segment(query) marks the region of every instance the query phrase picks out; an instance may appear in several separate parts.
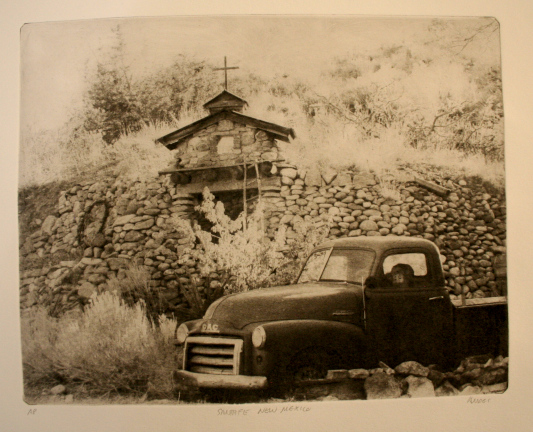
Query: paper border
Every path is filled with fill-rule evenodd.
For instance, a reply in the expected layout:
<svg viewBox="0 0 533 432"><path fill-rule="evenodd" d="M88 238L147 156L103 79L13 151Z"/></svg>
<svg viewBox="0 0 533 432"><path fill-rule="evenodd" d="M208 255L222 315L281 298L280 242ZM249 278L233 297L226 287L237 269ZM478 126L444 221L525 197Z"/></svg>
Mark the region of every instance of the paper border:
<svg viewBox="0 0 533 432"><path fill-rule="evenodd" d="M529 302L531 298L529 244L532 239L529 223L532 208L530 163L533 159L532 133L530 125L532 116L530 79L533 5L525 0L513 0L505 2L473 0L441 2L433 1L377 1L363 4L347 1L315 2L285 1L255 3L242 1L183 3L167 1L138 2L133 0L111 1L62 0L50 2L26 1L17 3L5 2L1 5L2 58L2 138L4 156L1 160L2 190L1 214L3 238L0 260L3 279L0 290L2 310L2 358L1 362L0 411L4 430L23 431L90 431L125 430L132 431L285 430L331 431L335 430L454 431L530 430L532 419L531 400L533 384L530 356L532 347L529 332L532 323ZM236 416L217 416L218 405L174 406L28 406L22 400L18 297L17 171L19 91L19 30L23 23L112 17L215 14L253 14L331 14L437 16L495 16L501 24L503 85L505 111L509 261L509 297L511 333L509 390L504 395L492 395L488 404L470 405L464 397L412 400L327 402L298 404L312 407L311 411L264 417L256 415ZM28 410L37 408L34 415Z"/></svg>

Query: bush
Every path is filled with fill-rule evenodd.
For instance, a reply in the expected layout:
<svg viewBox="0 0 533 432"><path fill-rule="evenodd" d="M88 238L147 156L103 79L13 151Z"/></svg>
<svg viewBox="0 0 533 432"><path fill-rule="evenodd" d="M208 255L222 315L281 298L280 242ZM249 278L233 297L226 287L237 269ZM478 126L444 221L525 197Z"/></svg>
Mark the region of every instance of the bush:
<svg viewBox="0 0 533 432"><path fill-rule="evenodd" d="M222 282L213 280L209 276L203 279L196 277L192 277L189 283L183 283L178 281L181 295L182 293L189 307L181 306L175 309L174 312L178 318L179 322L202 318L210 305L216 300L224 295L225 290L228 280L228 275Z"/></svg>
<svg viewBox="0 0 533 432"><path fill-rule="evenodd" d="M115 294L105 293L96 297L91 305L80 315L66 315L58 319L48 316L43 309L33 309L22 316L22 337L24 380L26 390L45 385L50 386L60 383L70 385L93 395L99 395L113 393L127 393L140 394L148 392L158 396L170 396L173 388L171 373L178 366L175 347L171 343L175 321L162 317L159 322L159 329L151 327L141 301L130 307Z"/></svg>
<svg viewBox="0 0 533 432"><path fill-rule="evenodd" d="M328 223L322 223L317 226L303 221L295 230L296 238L288 240L283 229L278 230L273 240L265 235L261 226L262 210L259 206L245 221L243 213L234 221L225 214L223 202L215 203L213 195L205 187L202 204L197 209L212 225L211 231L205 231L198 225L191 226L188 222L175 218L175 229L181 231L181 235L189 238L192 245L180 258L183 264L192 259L198 263L199 275L205 281L213 274L217 274L226 294L281 284L287 284L294 278L304 259L313 247L324 239L328 232ZM198 287L203 286L193 279L192 285Z"/></svg>
<svg viewBox="0 0 533 432"><path fill-rule="evenodd" d="M161 294L160 288L150 286L151 276L146 267L134 264L130 264L124 271L120 273L120 278L116 276L110 277L107 283L110 291L119 294L128 306L133 307L137 305L141 302L147 318L152 326L157 327L159 326L160 315L164 312L165 306Z"/></svg>

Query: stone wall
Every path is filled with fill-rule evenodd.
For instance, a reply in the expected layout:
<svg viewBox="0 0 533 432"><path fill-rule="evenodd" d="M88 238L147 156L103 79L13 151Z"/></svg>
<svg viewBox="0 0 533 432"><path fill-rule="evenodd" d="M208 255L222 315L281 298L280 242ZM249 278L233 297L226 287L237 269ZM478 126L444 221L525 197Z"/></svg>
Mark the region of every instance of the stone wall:
<svg viewBox="0 0 533 432"><path fill-rule="evenodd" d="M279 156L279 150L275 140L271 135L264 131L242 124L235 123L229 120L223 120L218 123L210 126L196 133L184 143L180 144L175 155L181 159L181 165L185 167L196 167L220 165L230 165L244 162L244 160L263 161L270 161L277 160ZM231 137L233 141L229 146L225 145L220 140L225 137Z"/></svg>
<svg viewBox="0 0 533 432"><path fill-rule="evenodd" d="M453 298L464 293L468 299L500 295L506 287L498 279L494 261L505 253L506 235L505 196L472 179L445 178L435 173L424 172L426 180L435 181L452 191L446 198L440 197L414 182L398 183L384 188L373 175L349 171L340 173L303 172L290 165L274 165L273 174L281 177L281 188L271 188L262 195L266 211L267 232L270 236L281 226L285 224L289 243L296 235L294 228L301 220L323 223L326 218L332 221L329 237L402 235L422 237L434 241L439 247L443 256L446 281ZM164 175L149 182L128 183L120 179L110 178L76 185L60 194L56 212L45 219L21 244L21 306L29 307L37 303L60 304L67 308L83 301L99 290L106 290L109 277L124 277L125 269L130 261L146 266L151 275L151 286L162 291L170 308L186 304L178 289L179 282L186 282L196 271L195 263L183 256L188 241L172 230L169 220L172 216L190 218L200 197L185 194ZM178 257L185 258L185 265L178 265Z"/></svg>
<svg viewBox="0 0 533 432"><path fill-rule="evenodd" d="M314 172L303 172L291 167L280 168L282 185L280 193L270 192L266 198L270 233L284 224L289 226L288 237L294 236L291 228L303 220L319 220L326 214L332 221L329 238L390 235L423 237L436 243L443 255L446 283L454 297L464 293L467 298L480 298L502 294L504 281L498 281L494 261L506 253L506 220L505 197L500 193L489 193L481 183L462 179L444 179L435 174L426 175L452 191L445 199L436 195L414 182L396 185L397 196L391 196L390 190L385 190L372 175L350 172L321 174Z"/></svg>

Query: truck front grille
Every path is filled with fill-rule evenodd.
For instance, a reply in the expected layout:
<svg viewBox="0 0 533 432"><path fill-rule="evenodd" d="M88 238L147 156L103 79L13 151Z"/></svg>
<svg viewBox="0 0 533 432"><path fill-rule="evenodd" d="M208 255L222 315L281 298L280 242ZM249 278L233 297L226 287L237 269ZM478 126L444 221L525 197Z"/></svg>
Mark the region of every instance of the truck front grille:
<svg viewBox="0 0 533 432"><path fill-rule="evenodd" d="M193 372L208 374L227 375L239 375L240 361L243 343L242 339L218 337L198 336L193 336L186 339L184 354L184 369Z"/></svg>

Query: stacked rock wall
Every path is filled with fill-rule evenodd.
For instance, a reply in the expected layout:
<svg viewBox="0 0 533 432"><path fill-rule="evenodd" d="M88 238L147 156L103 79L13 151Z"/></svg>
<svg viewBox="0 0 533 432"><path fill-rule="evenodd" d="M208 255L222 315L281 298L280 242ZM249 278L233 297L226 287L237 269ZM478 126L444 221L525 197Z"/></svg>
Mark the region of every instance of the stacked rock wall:
<svg viewBox="0 0 533 432"><path fill-rule="evenodd" d="M188 240L180 237L168 221L174 216L189 219L200 197L181 193L166 175L149 182L128 183L120 179L110 178L76 185L60 194L56 213L47 217L21 244L21 305L27 307L40 303L72 305L106 287L110 277L124 277L124 270L131 261L145 266L151 274L151 286L164 292L170 308L186 304L178 289L180 282L187 282L196 271L195 263L184 256ZM500 283L494 262L505 253L505 196L473 180L445 178L426 173L426 179L436 181L452 191L443 199L412 181L384 189L373 175L354 172L331 173L303 172L288 165L277 165L273 174L281 177L281 188L273 188L263 192L267 232L270 236L281 226L286 225L288 242L297 237L294 228L301 221L323 222L330 219L329 237L396 235L419 236L434 241L439 247L443 256L447 284L453 297L464 293L467 298L501 295L505 287ZM178 264L178 257L186 260L184 265Z"/></svg>
<svg viewBox="0 0 533 432"><path fill-rule="evenodd" d="M259 161L263 160L270 161L278 159L279 150L274 138L266 132L243 124L235 123L229 120L223 120L202 130L196 133L185 142L181 144L176 151L176 157L181 158L181 165L187 167L222 165L229 165L241 163L247 160ZM221 139L225 137L232 138L228 146L222 144Z"/></svg>
<svg viewBox="0 0 533 432"><path fill-rule="evenodd" d="M444 198L436 195L414 182L397 185L393 195L389 189L385 190L372 176L353 172L325 175L301 172L290 167L280 169L282 185L280 193L270 192L266 198L270 233L284 224L289 226L288 237L294 236L290 229L303 220L319 220L326 215L331 221L330 238L366 236L385 236L390 235L423 237L437 243L443 256L446 282L453 296L465 294L467 298L479 298L504 294L504 280L497 280L496 258L505 255L506 231L505 226L506 214L504 194L492 191L490 195L481 182L438 178L432 178L452 191Z"/></svg>

